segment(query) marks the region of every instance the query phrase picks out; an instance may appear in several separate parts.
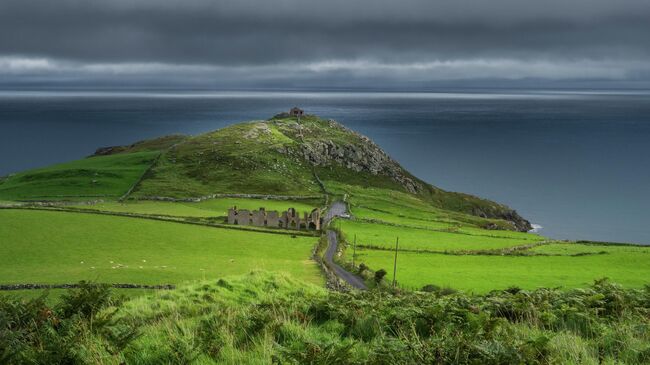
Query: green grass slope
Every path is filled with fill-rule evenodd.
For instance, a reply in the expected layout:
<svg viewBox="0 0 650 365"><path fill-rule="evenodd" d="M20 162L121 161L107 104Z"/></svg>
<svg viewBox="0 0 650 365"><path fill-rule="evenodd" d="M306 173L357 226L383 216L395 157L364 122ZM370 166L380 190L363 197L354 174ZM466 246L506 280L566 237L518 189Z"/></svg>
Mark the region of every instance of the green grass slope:
<svg viewBox="0 0 650 365"><path fill-rule="evenodd" d="M102 147L97 149L94 156L98 156L128 153L143 152L160 151L165 150L189 138L188 136L182 135L169 135L146 140L140 141L127 146L118 146Z"/></svg>
<svg viewBox="0 0 650 365"><path fill-rule="evenodd" d="M401 293L379 292L347 293L329 292L288 276L262 272L253 272L247 275L200 282L171 291L163 291L121 303L112 299L106 288L89 286L69 292L52 307L38 299L27 302L0 297L0 359L1 363L160 364L544 364L647 364L650 358L649 290L627 290L605 281L599 281L585 289L570 291L542 289L534 291L514 290L478 295L434 293Z"/></svg>
<svg viewBox="0 0 650 365"><path fill-rule="evenodd" d="M69 199L86 199L95 197L108 198L117 198L128 191L151 165L155 160L159 153L150 151L125 154L93 157L10 175L4 181L0 182L0 200L46 200Z"/></svg>
<svg viewBox="0 0 650 365"><path fill-rule="evenodd" d="M158 284L172 283L244 273L256 268L277 271L284 271L313 283L323 283L317 264L309 259L317 238L253 232L132 218L92 214L14 209L0 209L0 283L73 283L83 279L112 283Z"/></svg>
<svg viewBox="0 0 650 365"><path fill-rule="evenodd" d="M239 124L188 139L165 152L158 163L133 194L135 198L156 196L183 197L196 197L219 193L240 193L282 195L318 195L322 192L314 177L310 166L302 160L289 158L280 151L297 142L283 134L279 125L262 121Z"/></svg>

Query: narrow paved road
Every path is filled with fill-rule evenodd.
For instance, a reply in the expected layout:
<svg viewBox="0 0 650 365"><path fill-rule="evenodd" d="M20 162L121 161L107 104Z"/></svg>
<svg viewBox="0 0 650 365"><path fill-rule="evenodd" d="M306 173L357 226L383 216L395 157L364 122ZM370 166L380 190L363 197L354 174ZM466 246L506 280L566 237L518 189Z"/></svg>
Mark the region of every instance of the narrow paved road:
<svg viewBox="0 0 650 365"><path fill-rule="evenodd" d="M362 279L355 275L347 271L333 261L333 258L337 251L338 245L338 241L336 232L332 230L327 230L328 246L324 258L327 264L334 272L338 277L346 281L351 286L357 289L366 290L367 287ZM341 202L334 202L328 211L325 218L326 224L328 224L334 217L344 215L347 209L345 204Z"/></svg>
<svg viewBox="0 0 650 365"><path fill-rule="evenodd" d="M325 224L329 224L329 223L334 217L341 216L345 214L347 210L347 207L345 203L341 202L333 202L329 209L327 211L325 218Z"/></svg>

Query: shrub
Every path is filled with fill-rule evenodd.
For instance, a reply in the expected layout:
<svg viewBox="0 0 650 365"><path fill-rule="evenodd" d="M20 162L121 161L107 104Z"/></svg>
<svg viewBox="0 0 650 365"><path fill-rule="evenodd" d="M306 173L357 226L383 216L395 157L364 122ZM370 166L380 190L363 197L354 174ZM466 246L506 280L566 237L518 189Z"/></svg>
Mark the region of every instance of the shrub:
<svg viewBox="0 0 650 365"><path fill-rule="evenodd" d="M386 275L387 273L384 269L380 269L375 272L374 279L377 283L380 283Z"/></svg>
<svg viewBox="0 0 650 365"><path fill-rule="evenodd" d="M449 295L457 293L457 290L449 287L443 287L445 288L441 288L438 292L438 294L442 296Z"/></svg>
<svg viewBox="0 0 650 365"><path fill-rule="evenodd" d="M436 285L432 284L430 284L423 286L421 289L421 291L430 293L434 293L439 291L440 289L440 287Z"/></svg>
<svg viewBox="0 0 650 365"><path fill-rule="evenodd" d="M358 265L358 273L361 274L365 271L368 271L369 269L369 268L366 264L362 263Z"/></svg>
<svg viewBox="0 0 650 365"><path fill-rule="evenodd" d="M99 285L80 281L78 289L71 289L62 296L58 305L51 308L46 302L47 294L37 298L28 300L20 300L9 297L0 297L0 364L25 363L48 364L71 363L86 363L91 351L101 357L109 358L119 353L138 336L137 330L114 318L116 311L106 310L109 306L116 303L111 301L110 288L106 285ZM88 348L80 345L95 338L101 339Z"/></svg>

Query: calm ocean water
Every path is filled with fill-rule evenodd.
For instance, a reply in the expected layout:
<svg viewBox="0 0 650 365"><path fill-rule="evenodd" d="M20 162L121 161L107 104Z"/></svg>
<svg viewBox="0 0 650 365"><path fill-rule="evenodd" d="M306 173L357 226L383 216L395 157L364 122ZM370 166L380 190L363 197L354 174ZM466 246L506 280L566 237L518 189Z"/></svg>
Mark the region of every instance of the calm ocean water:
<svg viewBox="0 0 650 365"><path fill-rule="evenodd" d="M493 91L489 92L433 93L204 92L0 92L0 175L83 157L90 154L99 146L126 144L142 139L173 133L197 134L241 121L267 118L294 105L302 106L307 112L335 119L370 137L414 174L442 188L471 193L508 204L534 223L542 226L541 233L554 238L583 239L650 244L650 93Z"/></svg>

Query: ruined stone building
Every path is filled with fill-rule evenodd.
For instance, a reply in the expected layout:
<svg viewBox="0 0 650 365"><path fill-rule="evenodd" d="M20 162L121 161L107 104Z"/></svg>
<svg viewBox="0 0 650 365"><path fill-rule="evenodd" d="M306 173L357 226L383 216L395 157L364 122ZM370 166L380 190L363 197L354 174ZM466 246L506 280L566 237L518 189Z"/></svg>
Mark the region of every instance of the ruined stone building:
<svg viewBox="0 0 650 365"><path fill-rule="evenodd" d="M274 118L284 118L295 117L299 118L305 115L303 110L297 107L294 107L289 110L289 112L282 112L280 113L275 115Z"/></svg>
<svg viewBox="0 0 650 365"><path fill-rule="evenodd" d="M297 107L294 107L290 109L289 114L290 116L295 117L300 117L304 115L304 111L301 109Z"/></svg>
<svg viewBox="0 0 650 365"><path fill-rule="evenodd" d="M254 226L275 228L315 230L320 230L322 221L320 209L316 208L309 213L304 212L302 219L299 214L294 208L290 208L280 214L276 211L267 211L263 208L251 211L244 209L240 210L235 207L228 209L228 224L242 225L246 226L250 225Z"/></svg>

